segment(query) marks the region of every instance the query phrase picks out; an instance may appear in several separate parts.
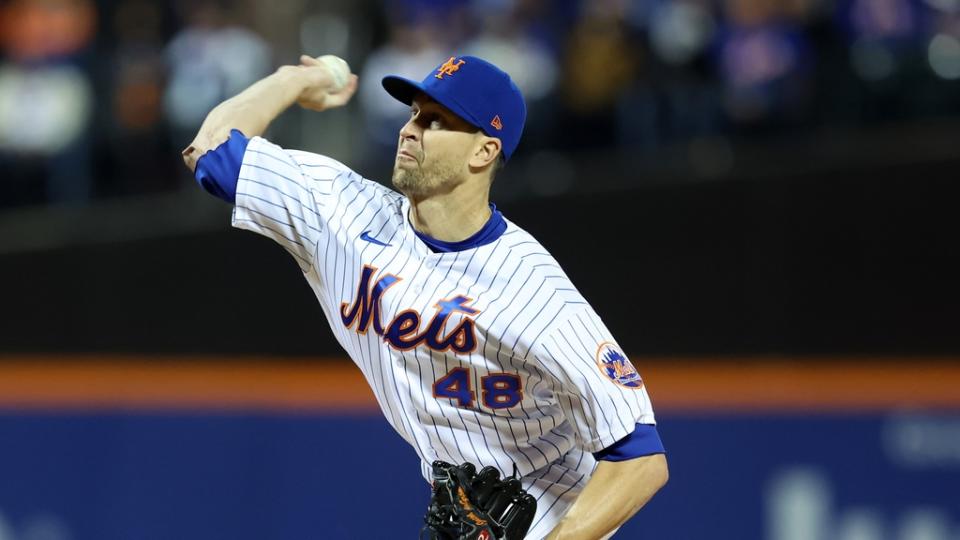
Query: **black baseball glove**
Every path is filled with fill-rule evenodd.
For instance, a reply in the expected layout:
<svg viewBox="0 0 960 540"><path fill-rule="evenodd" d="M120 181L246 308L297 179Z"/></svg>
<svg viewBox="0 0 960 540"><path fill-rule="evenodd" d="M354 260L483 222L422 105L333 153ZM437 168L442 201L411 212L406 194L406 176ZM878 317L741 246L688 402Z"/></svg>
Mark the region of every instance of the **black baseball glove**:
<svg viewBox="0 0 960 540"><path fill-rule="evenodd" d="M522 489L519 479L511 476L501 480L497 468L486 466L478 474L474 465L467 463L457 466L441 461L432 463L434 479L432 497L421 535L427 531L429 540L520 540L524 537L530 526L536 511L536 500Z"/></svg>

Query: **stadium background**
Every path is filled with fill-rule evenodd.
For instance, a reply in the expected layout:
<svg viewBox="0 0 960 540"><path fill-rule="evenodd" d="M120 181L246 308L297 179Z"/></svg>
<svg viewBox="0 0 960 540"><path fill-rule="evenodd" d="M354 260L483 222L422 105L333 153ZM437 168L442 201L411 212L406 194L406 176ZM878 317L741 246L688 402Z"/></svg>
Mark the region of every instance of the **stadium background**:
<svg viewBox="0 0 960 540"><path fill-rule="evenodd" d="M368 389L335 344L311 293L284 252L260 237L228 230L229 208L196 189L178 157L210 107L302 53L343 55L361 76L361 92L351 107L318 115L292 110L275 123L268 136L286 146L328 153L372 178L386 179L403 108L378 91L379 75L387 71L418 77L455 51L486 56L513 73L528 97L531 118L518 153L494 184L494 200L507 216L532 232L552 251L630 354L649 387L671 463L671 482L615 538L817 540L955 540L960 537L960 310L957 172L960 161L960 2L953 0L522 0L275 1L6 0L0 14L0 540L414 537L428 496L413 454L380 416Z"/></svg>

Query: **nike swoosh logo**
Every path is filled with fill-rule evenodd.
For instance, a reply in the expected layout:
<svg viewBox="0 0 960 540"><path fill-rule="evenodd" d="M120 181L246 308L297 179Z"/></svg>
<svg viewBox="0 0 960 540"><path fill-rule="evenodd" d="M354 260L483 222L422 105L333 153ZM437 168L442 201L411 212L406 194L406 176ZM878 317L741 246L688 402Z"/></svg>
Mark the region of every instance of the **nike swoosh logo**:
<svg viewBox="0 0 960 540"><path fill-rule="evenodd" d="M364 232L360 235L360 239L374 244L386 247L390 247L390 244L385 243L370 236L370 230Z"/></svg>

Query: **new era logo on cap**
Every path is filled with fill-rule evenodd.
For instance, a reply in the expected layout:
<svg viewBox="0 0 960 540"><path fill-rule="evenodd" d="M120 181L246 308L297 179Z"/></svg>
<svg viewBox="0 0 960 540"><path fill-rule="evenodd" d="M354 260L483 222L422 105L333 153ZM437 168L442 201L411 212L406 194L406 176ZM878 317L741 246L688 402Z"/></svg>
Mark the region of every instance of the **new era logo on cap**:
<svg viewBox="0 0 960 540"><path fill-rule="evenodd" d="M488 135L501 139L504 159L509 158L513 153L521 137L526 115L526 109L522 94L509 75L494 65L480 58L472 56L450 56L433 70L420 82L396 76L385 76L382 83L387 92L400 101L409 105L418 93L422 92Z"/></svg>

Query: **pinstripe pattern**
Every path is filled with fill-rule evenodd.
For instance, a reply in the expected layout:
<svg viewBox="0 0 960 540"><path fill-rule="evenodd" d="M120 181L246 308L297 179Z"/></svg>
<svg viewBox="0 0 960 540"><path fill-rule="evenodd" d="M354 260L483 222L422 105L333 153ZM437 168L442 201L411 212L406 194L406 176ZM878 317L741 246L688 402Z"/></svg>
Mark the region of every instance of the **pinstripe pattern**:
<svg viewBox="0 0 960 540"><path fill-rule="evenodd" d="M401 195L363 178L336 161L311 153L284 150L259 137L250 140L240 173L233 225L272 238L294 256L319 301L333 334L365 376L388 422L418 452L424 477L430 481L430 463L436 459L496 466L506 476L516 467L528 492L538 499L538 512L528 538L542 538L553 528L588 481L596 465L592 454L628 435L636 423L656 423L646 389L621 386L603 374L597 363L598 345L615 340L548 252L531 236L508 220L506 233L490 244L455 253L433 253L418 239L406 218L409 202ZM400 279L384 289L377 305L384 328L400 313L414 309L419 316L419 331L428 327L440 301L463 295L476 314L453 310L444 323L445 333L473 319L477 346L469 353L433 349L423 344L401 351L370 325L363 334L343 322L341 306L352 306L362 291L361 276L365 266L374 268L372 281L391 274ZM496 372L519 376L523 397L511 408L493 408L483 401L483 378ZM456 368L467 370L474 401L462 407L456 399L434 396L434 383ZM387 246L360 240L364 231Z"/></svg>

